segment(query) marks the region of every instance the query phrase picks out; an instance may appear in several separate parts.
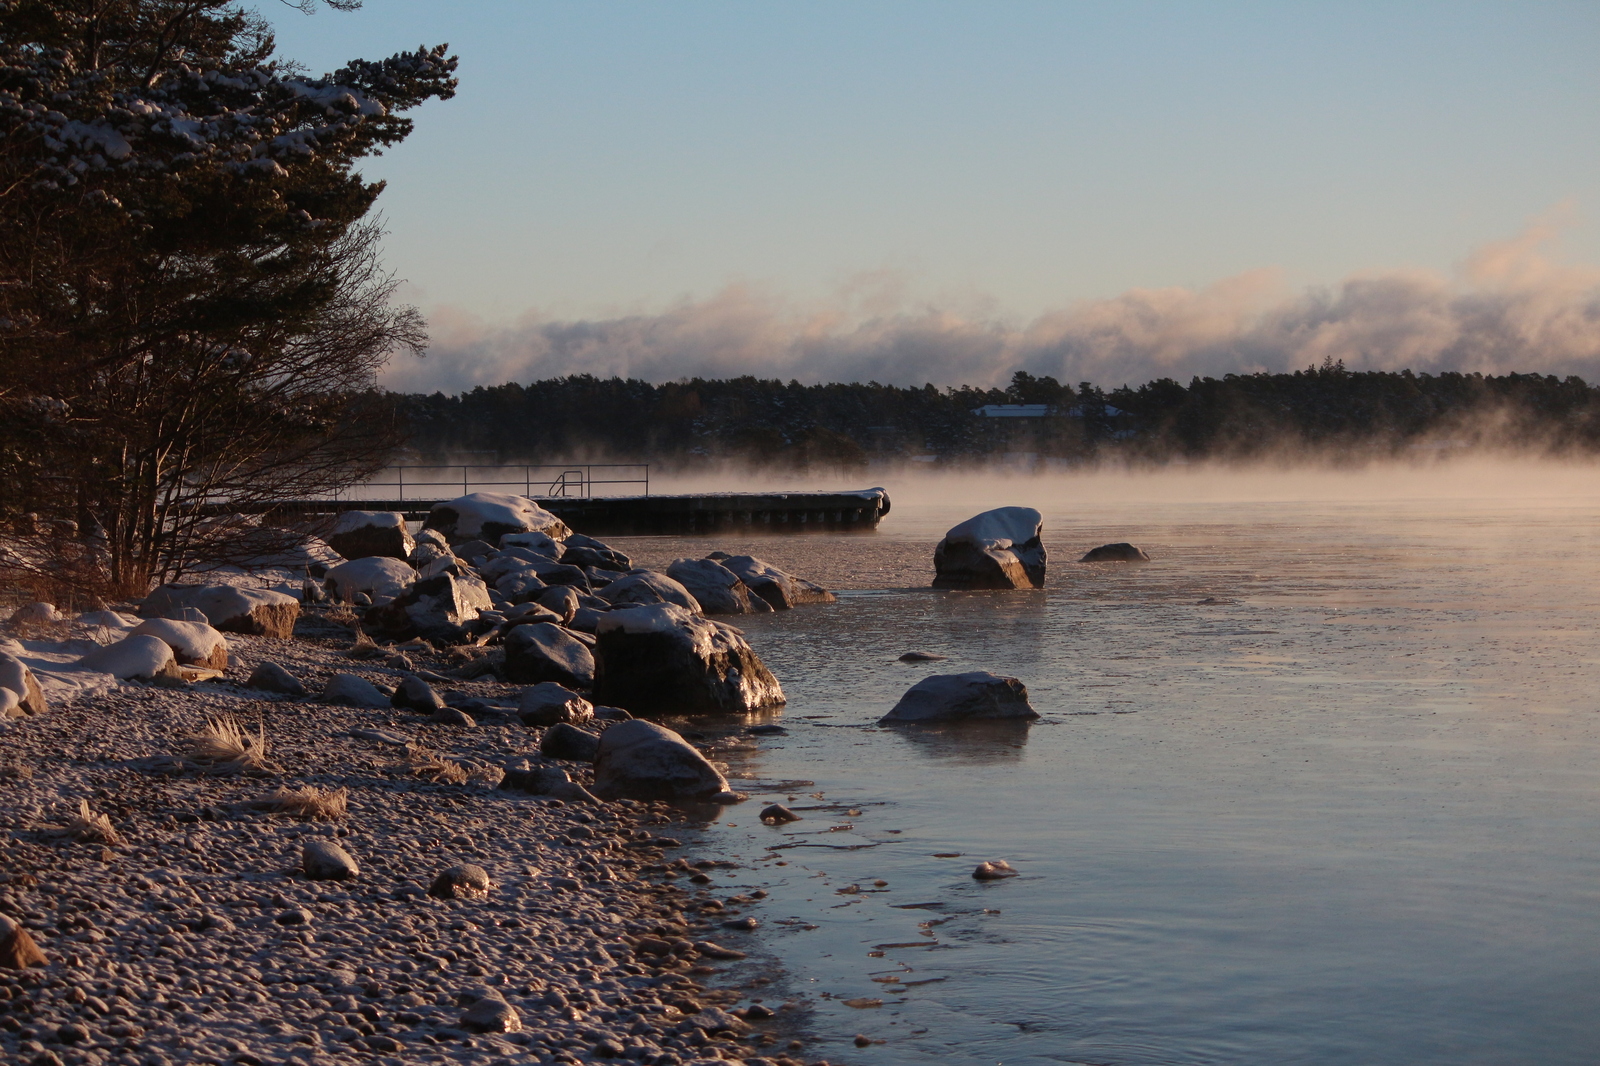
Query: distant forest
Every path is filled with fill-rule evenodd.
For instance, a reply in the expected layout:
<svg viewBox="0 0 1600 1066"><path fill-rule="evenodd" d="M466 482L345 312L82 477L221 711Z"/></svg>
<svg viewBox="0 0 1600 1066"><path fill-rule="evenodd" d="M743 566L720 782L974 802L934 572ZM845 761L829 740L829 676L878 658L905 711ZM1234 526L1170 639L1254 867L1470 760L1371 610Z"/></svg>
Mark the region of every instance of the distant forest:
<svg viewBox="0 0 1600 1066"><path fill-rule="evenodd" d="M680 467L713 460L810 469L858 469L878 460L963 464L1000 458L1068 462L1114 458L1156 462L1182 458L1249 458L1298 449L1354 458L1481 447L1509 447L1547 452L1600 451L1600 389L1579 378L1516 374L1353 372L1331 362L1299 372L1195 377L1186 385L1168 378L1108 391L1086 382L1075 387L1018 370L1007 389L901 387L872 383L808 385L749 377L718 380L694 379L666 384L584 375L474 389L460 395L395 395L407 423L415 462L649 461ZM990 405L1043 405L1038 417L984 417L973 412Z"/></svg>

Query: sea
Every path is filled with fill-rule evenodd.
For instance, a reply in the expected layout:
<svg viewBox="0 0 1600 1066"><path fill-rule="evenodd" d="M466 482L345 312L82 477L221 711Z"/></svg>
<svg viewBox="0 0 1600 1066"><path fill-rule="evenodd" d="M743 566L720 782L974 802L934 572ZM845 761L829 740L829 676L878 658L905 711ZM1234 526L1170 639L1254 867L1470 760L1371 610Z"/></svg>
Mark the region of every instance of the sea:
<svg viewBox="0 0 1600 1066"><path fill-rule="evenodd" d="M784 686L787 705L746 722L781 724L782 735L742 736L721 756L748 802L721 810L695 840L741 865L717 872L717 892L767 891L757 930L721 939L773 958L782 973L765 998L809 1010L807 1061L907 1064L1350 1064L1596 1064L1600 1051L1600 468L1585 464L1461 459L1374 467L1187 468L1030 477L988 473L884 479L894 506L875 534L781 537L617 538L640 566L719 549L755 555L837 590L838 603L733 619ZM955 592L931 589L933 547L950 525L1003 504L1041 510L1050 569L1042 591ZM1034 723L910 730L875 723L924 676L974 670L1021 678L1041 718ZM1148 564L1079 564L1087 548L1123 540L1145 549ZM766 802L786 803L802 820L769 827L757 815ZM976 864L1004 858L1019 876L978 882ZM903 663L912 650L946 658Z"/></svg>

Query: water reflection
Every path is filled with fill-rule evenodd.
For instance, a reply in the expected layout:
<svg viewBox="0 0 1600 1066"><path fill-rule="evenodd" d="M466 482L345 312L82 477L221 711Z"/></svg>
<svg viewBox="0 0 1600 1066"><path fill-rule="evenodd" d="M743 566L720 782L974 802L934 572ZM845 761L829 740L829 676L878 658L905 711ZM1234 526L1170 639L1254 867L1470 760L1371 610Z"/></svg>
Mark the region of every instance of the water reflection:
<svg viewBox="0 0 1600 1066"><path fill-rule="evenodd" d="M1024 720L1003 720L936 723L898 723L882 728L910 745L910 751L934 761L953 760L979 765L1013 762L1019 760L1031 733L1031 722Z"/></svg>

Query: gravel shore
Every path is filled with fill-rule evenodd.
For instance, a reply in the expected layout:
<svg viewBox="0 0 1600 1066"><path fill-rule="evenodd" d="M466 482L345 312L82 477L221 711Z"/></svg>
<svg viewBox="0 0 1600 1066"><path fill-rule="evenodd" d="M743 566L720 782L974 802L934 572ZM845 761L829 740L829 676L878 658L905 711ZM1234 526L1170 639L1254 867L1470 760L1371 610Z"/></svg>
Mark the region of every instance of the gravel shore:
<svg viewBox="0 0 1600 1066"><path fill-rule="evenodd" d="M737 922L765 893L714 894L716 879L733 865L710 857L684 858L673 834L692 829L700 813L640 801L570 802L494 789L503 768L538 762L539 731L485 709L473 725L430 722L426 716L276 697L241 684L261 661L282 664L315 694L334 673L351 672L392 688L406 665L346 657L351 633L311 613L291 640L232 635L226 678L177 687L126 684L0 724L0 912L28 930L49 958L46 966L0 970L0 1060L42 1064L295 1063L542 1062L630 1061L666 1065L714 1061L783 1066L804 1062L803 1007L772 992L782 981ZM185 762L192 735L223 714L267 740L265 771L208 774ZM318 839L339 845L360 870L347 880L311 880L305 845ZM284 790L340 796L346 810L332 819L272 810L272 797ZM519 686L467 679L437 686L494 703L512 703ZM483 893L458 869L459 899L429 894L440 874L465 866L482 867L491 882ZM409 648L413 669L450 672L463 664ZM561 763L580 785L588 780L585 766Z"/></svg>

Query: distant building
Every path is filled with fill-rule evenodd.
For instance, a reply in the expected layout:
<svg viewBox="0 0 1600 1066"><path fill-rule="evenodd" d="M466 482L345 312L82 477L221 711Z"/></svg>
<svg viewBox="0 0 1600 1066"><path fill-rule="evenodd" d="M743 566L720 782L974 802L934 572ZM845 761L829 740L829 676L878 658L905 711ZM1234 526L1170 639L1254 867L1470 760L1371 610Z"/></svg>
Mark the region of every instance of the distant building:
<svg viewBox="0 0 1600 1066"><path fill-rule="evenodd" d="M990 404L972 410L973 414L979 417L1000 418L1044 418L1055 412L1052 406L1043 404Z"/></svg>

